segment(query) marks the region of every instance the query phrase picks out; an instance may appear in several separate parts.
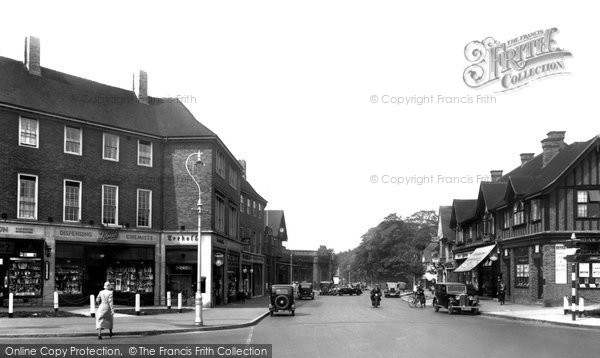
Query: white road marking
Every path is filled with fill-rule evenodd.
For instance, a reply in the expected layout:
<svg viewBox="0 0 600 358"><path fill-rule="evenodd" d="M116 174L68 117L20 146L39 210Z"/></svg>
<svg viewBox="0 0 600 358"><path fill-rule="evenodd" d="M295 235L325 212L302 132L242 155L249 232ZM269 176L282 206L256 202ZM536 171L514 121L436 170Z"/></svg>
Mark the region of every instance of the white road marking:
<svg viewBox="0 0 600 358"><path fill-rule="evenodd" d="M245 343L247 345L251 344L252 340L253 333L254 329L254 327L253 325L250 329L248 336Z"/></svg>

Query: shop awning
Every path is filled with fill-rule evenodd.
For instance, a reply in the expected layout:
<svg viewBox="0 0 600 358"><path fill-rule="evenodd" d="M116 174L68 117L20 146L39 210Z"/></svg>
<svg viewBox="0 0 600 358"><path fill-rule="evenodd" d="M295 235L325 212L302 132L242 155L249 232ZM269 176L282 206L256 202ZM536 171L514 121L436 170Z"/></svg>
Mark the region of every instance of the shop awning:
<svg viewBox="0 0 600 358"><path fill-rule="evenodd" d="M467 259L456 269L455 268L454 272L467 272L472 270L487 257L492 250L496 245L496 244L478 248L471 253Z"/></svg>

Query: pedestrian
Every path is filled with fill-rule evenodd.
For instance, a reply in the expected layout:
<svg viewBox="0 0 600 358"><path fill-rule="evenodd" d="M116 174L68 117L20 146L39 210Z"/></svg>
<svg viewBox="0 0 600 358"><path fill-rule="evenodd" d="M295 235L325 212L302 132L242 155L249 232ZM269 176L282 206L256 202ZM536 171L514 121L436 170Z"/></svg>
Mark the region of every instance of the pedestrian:
<svg viewBox="0 0 600 358"><path fill-rule="evenodd" d="M498 291L498 298L501 306L505 304L505 302L506 286L503 280L501 280L499 284Z"/></svg>
<svg viewBox="0 0 600 358"><path fill-rule="evenodd" d="M109 337L113 337L113 321L114 313L112 285L109 281L104 283L104 289L100 291L96 299L96 302L99 306L96 315L96 328L98 331L98 339L102 339L102 329L109 329Z"/></svg>

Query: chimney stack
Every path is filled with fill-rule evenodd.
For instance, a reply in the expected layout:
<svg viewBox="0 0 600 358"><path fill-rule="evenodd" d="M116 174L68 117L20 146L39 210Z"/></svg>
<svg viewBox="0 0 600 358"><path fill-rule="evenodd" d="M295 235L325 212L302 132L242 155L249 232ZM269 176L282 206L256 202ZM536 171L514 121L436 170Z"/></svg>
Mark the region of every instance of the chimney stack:
<svg viewBox="0 0 600 358"><path fill-rule="evenodd" d="M134 85L134 91L140 103L148 104L148 76L146 72L140 69L139 74L136 82L136 77L134 73L133 87Z"/></svg>
<svg viewBox="0 0 600 358"><path fill-rule="evenodd" d="M501 170L492 170L490 171L491 177L491 181L494 182L498 182L499 180L502 176L503 171Z"/></svg>
<svg viewBox="0 0 600 358"><path fill-rule="evenodd" d="M534 158L534 153L521 153L520 155L521 163L521 167L523 166L528 162Z"/></svg>
<svg viewBox="0 0 600 358"><path fill-rule="evenodd" d="M566 146L564 139L566 131L552 131L547 133L547 138L541 141L542 145L543 153L543 167L545 167L559 152L562 149Z"/></svg>
<svg viewBox="0 0 600 358"><path fill-rule="evenodd" d="M238 160L239 163L242 167L243 168L242 175L243 178L246 179L246 161L242 159Z"/></svg>
<svg viewBox="0 0 600 358"><path fill-rule="evenodd" d="M40 41L37 37L29 36L25 38L25 44L24 63L30 74L38 76L41 76L40 55Z"/></svg>

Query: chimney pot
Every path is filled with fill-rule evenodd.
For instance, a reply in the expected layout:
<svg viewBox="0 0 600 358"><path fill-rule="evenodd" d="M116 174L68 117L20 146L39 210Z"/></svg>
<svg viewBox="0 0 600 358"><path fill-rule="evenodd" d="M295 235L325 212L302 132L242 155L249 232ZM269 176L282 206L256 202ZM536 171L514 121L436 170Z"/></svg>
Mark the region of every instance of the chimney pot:
<svg viewBox="0 0 600 358"><path fill-rule="evenodd" d="M148 104L148 76L146 71L140 70L138 78L136 83L135 74L134 75L134 91L140 103Z"/></svg>
<svg viewBox="0 0 600 358"><path fill-rule="evenodd" d="M239 160L238 161L242 167L243 169L242 174L242 176L245 180L246 176L246 167L247 165L245 160L241 159Z"/></svg>
<svg viewBox="0 0 600 358"><path fill-rule="evenodd" d="M31 36L25 37L25 50L24 63L30 74L41 76L40 55L40 42L39 38Z"/></svg>
<svg viewBox="0 0 600 358"><path fill-rule="evenodd" d="M498 182L499 180L502 176L503 170L492 170L490 171L491 177L491 181L494 182Z"/></svg>
<svg viewBox="0 0 600 358"><path fill-rule="evenodd" d="M552 131L547 133L547 138L541 141L542 145L543 153L543 165L544 167L558 154L560 150L566 146L564 139L566 131Z"/></svg>
<svg viewBox="0 0 600 358"><path fill-rule="evenodd" d="M521 153L520 156L521 162L521 166L525 165L528 162L534 158L534 153Z"/></svg>

